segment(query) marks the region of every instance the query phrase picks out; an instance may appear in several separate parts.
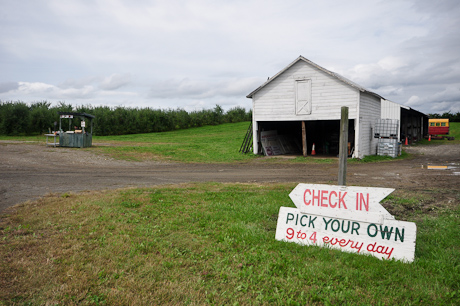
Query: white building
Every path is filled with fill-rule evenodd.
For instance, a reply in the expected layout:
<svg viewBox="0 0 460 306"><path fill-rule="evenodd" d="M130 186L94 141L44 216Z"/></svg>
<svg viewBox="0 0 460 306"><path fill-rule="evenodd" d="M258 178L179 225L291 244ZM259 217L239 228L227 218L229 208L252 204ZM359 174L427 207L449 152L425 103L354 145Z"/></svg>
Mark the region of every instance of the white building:
<svg viewBox="0 0 460 306"><path fill-rule="evenodd" d="M341 107L346 105L349 109L349 132L348 139L353 157L361 158L367 155L376 154L377 140L373 134L373 128L376 120L382 118L382 112L393 110L401 115L400 105L395 103L386 108L381 105L394 102L387 101L379 95L362 87L355 83L300 56L298 58L259 87L250 93L246 98L252 98L253 104L253 149L255 154L261 153L261 132L276 130L279 135L286 135L300 146L306 142L309 155L314 142L316 153L321 154L338 155L339 133ZM302 135L302 121L306 129L306 140Z"/></svg>

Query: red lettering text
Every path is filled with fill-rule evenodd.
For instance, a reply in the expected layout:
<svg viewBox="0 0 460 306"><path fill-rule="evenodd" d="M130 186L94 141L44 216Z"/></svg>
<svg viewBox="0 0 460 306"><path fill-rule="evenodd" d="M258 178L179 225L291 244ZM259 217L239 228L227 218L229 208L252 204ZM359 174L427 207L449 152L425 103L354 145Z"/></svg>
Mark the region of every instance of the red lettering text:
<svg viewBox="0 0 460 306"><path fill-rule="evenodd" d="M309 205L311 201L309 200L308 202L306 199L306 195L308 192L311 196L311 191L308 189L306 189L304 193L304 203L307 205Z"/></svg>
<svg viewBox="0 0 460 306"><path fill-rule="evenodd" d="M347 192L344 193L342 197L342 193L340 191L339 194L339 209L341 205L341 202L346 210L347 208L347 207L345 203L344 198L346 196Z"/></svg>
<svg viewBox="0 0 460 306"><path fill-rule="evenodd" d="M379 246L375 245L378 243L372 243L374 244L369 244L367 247L367 251L381 254L386 255L388 255L387 259L390 259L392 253L394 249L395 248L391 248L391 251L389 247Z"/></svg>
<svg viewBox="0 0 460 306"><path fill-rule="evenodd" d="M286 238L288 239L292 239L294 236L294 230L292 228L288 228L287 230L287 234Z"/></svg>
<svg viewBox="0 0 460 306"><path fill-rule="evenodd" d="M362 211L363 209L363 204L366 211L369 211L369 195L367 192L366 197L367 195L366 200L362 193L357 193L356 196L356 210Z"/></svg>
<svg viewBox="0 0 460 306"><path fill-rule="evenodd" d="M336 191L322 190L317 190L305 189L303 197L304 204L308 206L308 205L322 207L340 208L347 209L345 201L345 197L347 194L347 192L342 193L340 190L338 193ZM358 205L358 203L355 204Z"/></svg>
<svg viewBox="0 0 460 306"><path fill-rule="evenodd" d="M331 198L333 194L336 198L337 197L337 193L335 191L331 191L329 197L329 205L331 208L335 208L337 205L337 201L333 203L332 202Z"/></svg>
<svg viewBox="0 0 460 306"><path fill-rule="evenodd" d="M351 249L356 249L358 254L360 252L363 245L363 243L359 244L359 242L355 242L349 239L347 241L346 239L330 238L326 236L324 237L323 238L323 243L327 244L328 243L332 245L334 245L339 244L337 245L343 248L349 245Z"/></svg>

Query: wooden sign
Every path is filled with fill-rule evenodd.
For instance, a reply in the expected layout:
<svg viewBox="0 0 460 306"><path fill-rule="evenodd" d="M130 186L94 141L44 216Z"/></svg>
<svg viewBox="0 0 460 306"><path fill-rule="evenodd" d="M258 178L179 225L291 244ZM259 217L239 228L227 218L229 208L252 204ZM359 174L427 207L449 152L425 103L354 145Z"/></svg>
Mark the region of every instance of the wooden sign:
<svg viewBox="0 0 460 306"><path fill-rule="evenodd" d="M416 224L411 222L398 221L378 202L395 190L390 188L358 187L351 187L316 184L300 184L291 192L290 196L297 208L280 207L275 240L293 242L304 245L314 245L333 248L348 252L352 252L360 254L369 254L381 259L394 259L410 262L414 260L416 233Z"/></svg>
<svg viewBox="0 0 460 306"><path fill-rule="evenodd" d="M299 210L303 213L320 215L339 218L352 219L360 221L382 224L384 219L395 219L379 202L395 190L388 188L344 186L317 184L299 184L290 194L291 199Z"/></svg>
<svg viewBox="0 0 460 306"><path fill-rule="evenodd" d="M265 155L270 156L279 155L284 154L283 150L278 138L277 131L262 131L261 134L261 142L263 149Z"/></svg>
<svg viewBox="0 0 460 306"><path fill-rule="evenodd" d="M296 208L281 207L279 214L275 240L294 242L300 244L334 248L343 251L361 254L370 254L381 259L393 259L411 262L414 260L416 233L416 224L411 222L398 221L394 220L384 220L384 224L378 224L302 213Z"/></svg>

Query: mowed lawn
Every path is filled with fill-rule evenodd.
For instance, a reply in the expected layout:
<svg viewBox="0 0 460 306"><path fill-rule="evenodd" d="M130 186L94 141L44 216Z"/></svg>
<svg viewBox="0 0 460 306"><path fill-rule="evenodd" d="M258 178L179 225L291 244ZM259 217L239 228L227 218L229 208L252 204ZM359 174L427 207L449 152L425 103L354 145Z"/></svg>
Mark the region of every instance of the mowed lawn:
<svg viewBox="0 0 460 306"><path fill-rule="evenodd" d="M203 162L208 163L231 162L244 162L260 157L251 153L242 155L239 151L249 126L249 121L240 123L233 123L167 132L129 135L94 137L95 148L88 149L108 155L114 158L138 161L143 160L165 160L181 162ZM445 144L460 144L460 122L450 122L450 136L454 136L456 140L421 140L418 144L428 145ZM305 158L301 157L288 161L301 163L310 162L332 162L334 159L313 160L309 157ZM373 161L386 160L392 158L379 156L371 156L367 158Z"/></svg>
<svg viewBox="0 0 460 306"><path fill-rule="evenodd" d="M181 162L200 162L209 163L249 161L256 157L252 154L243 154L239 152L249 126L249 122L244 122L240 123L233 123L167 132L129 135L94 137L93 142L96 148L89 148L95 151L120 159L132 160L136 161L145 160L161 160Z"/></svg>
<svg viewBox="0 0 460 306"><path fill-rule="evenodd" d="M230 123L214 126L208 126L167 132L108 136L93 136L93 147L82 149L114 158L135 161L142 161L146 160L180 162L191 163L232 163L249 162L262 156L251 153L243 154L239 152L248 129L250 122ZM460 144L460 122L450 122L450 135L455 137L454 141L444 140L421 140L418 144L426 145L447 144ZM292 159L271 159L265 162L314 163L330 163L337 162L337 159L325 158L299 157ZM38 136L24 136L20 137L0 136L0 140L21 141L44 143L46 138L41 135ZM379 156L369 156L360 161L370 161L391 160L391 157ZM359 161L349 159L350 163ZM403 154L400 158L404 158L408 155Z"/></svg>
<svg viewBox="0 0 460 306"><path fill-rule="evenodd" d="M385 205L398 213L396 219L417 222L417 241L414 262L409 263L341 252L336 250L276 241L275 234L278 212L281 206L294 207L288 196L295 184L231 184L207 183L145 188L138 188L107 192L91 192L76 194L53 194L36 201L17 206L14 212L1 216L0 229L0 305L458 305L460 301L460 215L458 190L454 203L431 210L423 208L428 198L434 201L438 191L429 189L426 194L403 192L390 197Z"/></svg>

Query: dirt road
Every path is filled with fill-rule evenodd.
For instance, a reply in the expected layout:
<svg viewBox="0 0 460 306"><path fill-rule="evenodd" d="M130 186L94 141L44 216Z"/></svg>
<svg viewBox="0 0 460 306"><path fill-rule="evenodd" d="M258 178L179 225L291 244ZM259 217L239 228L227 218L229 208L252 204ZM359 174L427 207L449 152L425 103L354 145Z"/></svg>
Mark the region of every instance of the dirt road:
<svg viewBox="0 0 460 306"><path fill-rule="evenodd" d="M130 162L116 160L95 154L88 150L46 147L44 144L0 142L0 212L8 207L52 193L78 192L85 190L102 190L126 187L145 187L154 185L212 181L219 182L263 182L324 183L337 184L338 164L296 164L268 162L263 158L248 163L234 164L190 164L155 162ZM460 145L441 145L440 146L408 147L407 152L414 154L414 158L397 161L367 164L348 164L347 184L352 185L381 187L389 187L398 189L421 190L434 187L449 190L460 190ZM447 170L428 170L426 165L437 165L448 166Z"/></svg>

